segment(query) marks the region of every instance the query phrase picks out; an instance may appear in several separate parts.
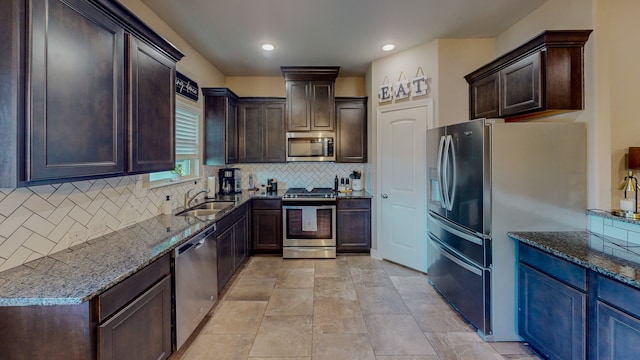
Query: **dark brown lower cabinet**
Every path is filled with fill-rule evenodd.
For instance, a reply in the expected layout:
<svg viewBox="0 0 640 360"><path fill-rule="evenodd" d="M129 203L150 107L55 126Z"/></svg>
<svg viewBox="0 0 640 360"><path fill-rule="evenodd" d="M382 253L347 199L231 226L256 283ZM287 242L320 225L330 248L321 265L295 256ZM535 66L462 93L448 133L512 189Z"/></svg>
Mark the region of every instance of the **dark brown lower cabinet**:
<svg viewBox="0 0 640 360"><path fill-rule="evenodd" d="M283 240L282 231L282 204L281 200L267 199L254 199L252 211L252 253L273 253L277 254L283 251L282 244Z"/></svg>
<svg viewBox="0 0 640 360"><path fill-rule="evenodd" d="M0 307L0 339L11 339L11 341L0 341L0 358L9 359L167 359L172 351L172 306L171 263L170 254L167 254L91 300L78 304L47 306L30 306Z"/></svg>
<svg viewBox="0 0 640 360"><path fill-rule="evenodd" d="M99 359L167 359L172 352L171 329L171 276L165 276L161 281L140 296L132 303L123 309L103 324L98 326L99 352Z"/></svg>
<svg viewBox="0 0 640 360"><path fill-rule="evenodd" d="M370 252L371 244L371 199L338 199L337 204L336 228L337 234L336 252Z"/></svg>
<svg viewBox="0 0 640 360"><path fill-rule="evenodd" d="M217 223L217 266L218 290L221 291L236 271L247 258L249 253L247 231L247 205L242 205L226 216Z"/></svg>

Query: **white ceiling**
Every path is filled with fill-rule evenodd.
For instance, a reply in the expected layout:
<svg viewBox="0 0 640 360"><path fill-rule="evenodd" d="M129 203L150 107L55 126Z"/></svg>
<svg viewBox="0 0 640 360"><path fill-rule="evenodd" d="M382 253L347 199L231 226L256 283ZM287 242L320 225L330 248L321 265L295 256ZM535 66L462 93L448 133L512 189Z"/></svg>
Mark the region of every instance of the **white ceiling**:
<svg viewBox="0 0 640 360"><path fill-rule="evenodd" d="M341 66L340 76L362 76L373 60L389 55L379 48L385 43L394 42L397 48L390 53L398 52L438 38L471 38L494 37L542 5L547 0L178 0L141 0L222 72L227 76L281 76L280 66ZM276 46L276 50L269 54L259 48L262 42L273 42Z"/></svg>

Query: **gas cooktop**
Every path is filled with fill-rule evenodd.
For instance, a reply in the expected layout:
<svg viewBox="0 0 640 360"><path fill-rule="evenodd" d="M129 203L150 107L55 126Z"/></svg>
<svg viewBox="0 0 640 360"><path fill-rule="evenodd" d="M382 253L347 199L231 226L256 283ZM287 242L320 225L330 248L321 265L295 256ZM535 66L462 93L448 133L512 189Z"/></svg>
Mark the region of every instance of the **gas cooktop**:
<svg viewBox="0 0 640 360"><path fill-rule="evenodd" d="M336 195L332 188L288 188L283 197L283 199L335 199Z"/></svg>

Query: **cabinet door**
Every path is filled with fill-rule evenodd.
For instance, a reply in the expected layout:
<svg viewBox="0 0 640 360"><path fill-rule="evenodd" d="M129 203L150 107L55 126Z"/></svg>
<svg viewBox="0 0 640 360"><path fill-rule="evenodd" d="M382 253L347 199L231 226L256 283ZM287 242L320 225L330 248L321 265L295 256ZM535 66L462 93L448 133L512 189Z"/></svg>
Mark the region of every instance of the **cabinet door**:
<svg viewBox="0 0 640 360"><path fill-rule="evenodd" d="M311 90L309 81L286 81L286 94L287 116L287 131L307 131L311 130L310 117L310 104L308 100Z"/></svg>
<svg viewBox="0 0 640 360"><path fill-rule="evenodd" d="M276 210L270 209L254 209L252 212L252 250L256 253L282 253L282 212L280 209Z"/></svg>
<svg viewBox="0 0 640 360"><path fill-rule="evenodd" d="M246 103L240 102L238 105L238 161L246 163L257 162L263 162L264 153L264 128L265 124L262 120L262 105L258 103Z"/></svg>
<svg viewBox="0 0 640 360"><path fill-rule="evenodd" d="M217 236L217 263L218 291L221 291L233 274L235 269L234 266L234 255L233 250L234 238L233 225Z"/></svg>
<svg viewBox="0 0 640 360"><path fill-rule="evenodd" d="M552 359L584 359L586 354L586 294L585 294L520 262L519 269L519 302L518 306L519 320L519 334L546 357Z"/></svg>
<svg viewBox="0 0 640 360"><path fill-rule="evenodd" d="M233 249L234 257L234 272L239 268L248 256L247 237L247 221L246 216L240 219L239 221L234 224L233 229L234 235L233 233L234 243Z"/></svg>
<svg viewBox="0 0 640 360"><path fill-rule="evenodd" d="M30 75L27 118L28 124L27 170L26 181L50 180L78 177L118 175L124 173L124 32L122 28L86 2L78 0L44 0L33 1L30 8L31 26L31 61L28 67Z"/></svg>
<svg viewBox="0 0 640 360"><path fill-rule="evenodd" d="M98 350L100 359L167 359L172 352L171 329L171 277L167 276L110 319L98 327Z"/></svg>
<svg viewBox="0 0 640 360"><path fill-rule="evenodd" d="M264 134L263 161L271 163L278 162L286 162L286 143L285 120L285 103L268 103L263 106L263 128Z"/></svg>
<svg viewBox="0 0 640 360"><path fill-rule="evenodd" d="M337 207L336 219L337 225L336 251L341 252L369 252L371 247L371 224L370 199L353 199L355 200L339 199Z"/></svg>
<svg viewBox="0 0 640 360"><path fill-rule="evenodd" d="M226 101L226 109L225 134L223 138L223 144L225 144L225 163L230 164L238 162L239 155L238 152L238 134L237 111L237 100L229 97Z"/></svg>
<svg viewBox="0 0 640 360"><path fill-rule="evenodd" d="M494 73L470 84L470 119L482 118L499 117L500 115L499 92L499 72Z"/></svg>
<svg viewBox="0 0 640 360"><path fill-rule="evenodd" d="M336 152L336 162L347 163L365 163L367 160L367 128L366 99L355 101L344 101L336 98L336 135L337 139Z"/></svg>
<svg viewBox="0 0 640 360"><path fill-rule="evenodd" d="M130 115L129 134L130 138L129 163L129 173L144 173L171 170L175 167L175 62L160 53L140 40L132 36L128 36L130 43L129 62L130 70Z"/></svg>
<svg viewBox="0 0 640 360"><path fill-rule="evenodd" d="M501 112L501 116L505 116L513 114L531 111L538 109L542 107L541 90L542 83L541 78L540 59L541 53L537 52L522 59L513 64L508 66L500 71L500 76Z"/></svg>
<svg viewBox="0 0 640 360"><path fill-rule="evenodd" d="M618 310L600 301L596 301L596 324L595 328L597 332L596 345L598 355L593 358L602 359L636 359L640 353L640 319L637 318Z"/></svg>
<svg viewBox="0 0 640 360"><path fill-rule="evenodd" d="M310 103L310 126L312 131L334 131L335 127L335 111L334 88L334 83L331 81L312 81L310 84L310 88L311 92L307 101Z"/></svg>

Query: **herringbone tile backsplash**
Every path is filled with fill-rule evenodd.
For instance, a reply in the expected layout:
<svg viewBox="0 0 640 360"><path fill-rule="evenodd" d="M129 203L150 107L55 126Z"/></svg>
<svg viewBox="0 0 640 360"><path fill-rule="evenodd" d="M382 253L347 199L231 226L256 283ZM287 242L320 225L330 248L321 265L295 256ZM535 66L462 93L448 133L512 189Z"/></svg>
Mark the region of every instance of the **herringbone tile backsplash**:
<svg viewBox="0 0 640 360"><path fill-rule="evenodd" d="M172 196L174 207L179 206L183 195L188 189L206 186L203 182L196 185L192 182L178 183L154 189L143 189L141 176L126 176L113 178L13 189L0 189L0 271L5 270L101 236L160 214L162 202L167 194ZM278 178L279 188L312 186L317 187L332 187L334 176L347 176L354 170L364 170L363 164L305 163L289 164L244 164L237 166L243 169L243 188L248 188L249 174L253 174L256 185L265 184L268 178ZM217 175L217 168L206 167L205 174Z"/></svg>

